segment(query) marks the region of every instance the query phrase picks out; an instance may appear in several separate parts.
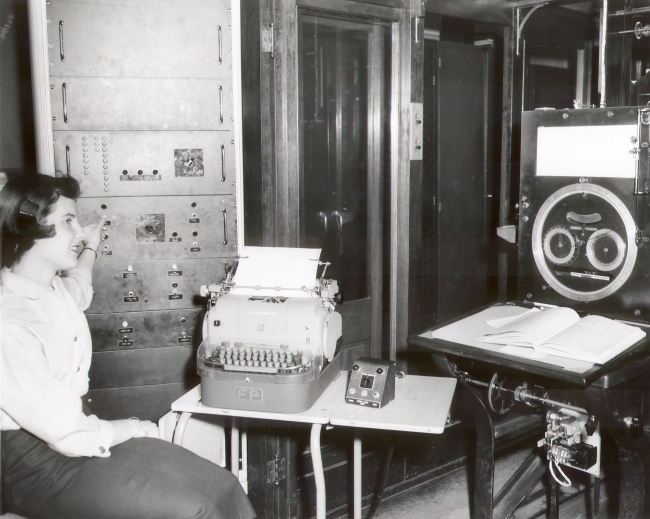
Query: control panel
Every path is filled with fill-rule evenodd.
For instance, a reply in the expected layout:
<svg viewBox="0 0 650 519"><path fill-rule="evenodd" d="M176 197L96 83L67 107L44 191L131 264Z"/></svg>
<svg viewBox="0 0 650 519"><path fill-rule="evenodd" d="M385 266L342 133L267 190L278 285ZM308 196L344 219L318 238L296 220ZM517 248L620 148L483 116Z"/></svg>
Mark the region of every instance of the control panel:
<svg viewBox="0 0 650 519"><path fill-rule="evenodd" d="M395 398L395 384L396 370L394 361L363 357L356 360L353 365L346 393L346 403L375 408L380 408L386 405Z"/></svg>

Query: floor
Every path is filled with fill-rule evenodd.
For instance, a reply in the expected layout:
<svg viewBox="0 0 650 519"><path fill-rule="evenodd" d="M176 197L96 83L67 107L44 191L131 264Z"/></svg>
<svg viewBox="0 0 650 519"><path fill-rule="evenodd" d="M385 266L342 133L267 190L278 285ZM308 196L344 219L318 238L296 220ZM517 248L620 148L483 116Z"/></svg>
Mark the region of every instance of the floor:
<svg viewBox="0 0 650 519"><path fill-rule="evenodd" d="M406 492L383 501L375 514L373 519L416 519L425 518L470 519L470 499L468 489L468 468L462 467L451 473ZM560 519L589 519L593 517L593 491L590 476L577 471L566 471L575 487L560 487ZM497 457L495 471L495 495L531 452L534 448L529 445L505 452ZM540 482L516 510L511 518L547 518L548 486L544 482ZM599 518L616 517L615 503L608 499L607 474L605 474L601 483L599 506ZM364 517L368 513L364 509Z"/></svg>

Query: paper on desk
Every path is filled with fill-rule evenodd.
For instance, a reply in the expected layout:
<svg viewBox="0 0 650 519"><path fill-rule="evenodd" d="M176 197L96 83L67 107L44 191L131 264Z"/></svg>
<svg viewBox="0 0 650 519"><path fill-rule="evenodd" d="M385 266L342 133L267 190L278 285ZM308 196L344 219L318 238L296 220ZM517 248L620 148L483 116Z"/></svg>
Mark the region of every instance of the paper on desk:
<svg viewBox="0 0 650 519"><path fill-rule="evenodd" d="M317 283L317 272L321 249L270 247L244 247L240 257L238 266L233 279L236 287L230 292L245 295L264 295L302 297L311 297L311 293L303 291L302 287L313 288Z"/></svg>
<svg viewBox="0 0 650 519"><path fill-rule="evenodd" d="M540 357L533 357L529 348L519 348L515 347L511 350L503 351L507 346L478 342L478 338L488 333L493 333L494 329L488 323L507 319L516 320L531 310L511 305L498 305L486 309L478 313L436 330L425 332L419 336L426 338L442 339L450 342L474 347L490 351L508 354L541 362L561 367L570 372L583 373L592 367L594 363L548 355Z"/></svg>

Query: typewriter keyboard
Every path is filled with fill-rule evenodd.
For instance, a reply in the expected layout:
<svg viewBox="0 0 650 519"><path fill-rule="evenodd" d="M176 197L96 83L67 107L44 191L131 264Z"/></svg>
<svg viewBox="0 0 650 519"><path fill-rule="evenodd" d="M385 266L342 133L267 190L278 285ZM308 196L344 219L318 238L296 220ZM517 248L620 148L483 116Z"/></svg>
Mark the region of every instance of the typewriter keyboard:
<svg viewBox="0 0 650 519"><path fill-rule="evenodd" d="M227 371L239 371L263 373L297 373L306 370L311 363L303 363L303 354L299 351L292 351L285 349L279 349L250 346L237 346L231 347L222 345L214 350L211 357L206 358L206 364L215 367L221 367Z"/></svg>

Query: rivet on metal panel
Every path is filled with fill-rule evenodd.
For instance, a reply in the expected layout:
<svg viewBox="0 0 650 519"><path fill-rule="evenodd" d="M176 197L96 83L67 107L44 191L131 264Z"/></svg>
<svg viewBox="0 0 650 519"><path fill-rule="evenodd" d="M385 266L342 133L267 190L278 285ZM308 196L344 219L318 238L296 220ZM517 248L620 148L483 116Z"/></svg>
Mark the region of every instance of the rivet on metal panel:
<svg viewBox="0 0 650 519"><path fill-rule="evenodd" d="M128 267L127 265L127 270L128 272L132 272L133 268L133 267L129 265Z"/></svg>
<svg viewBox="0 0 650 519"><path fill-rule="evenodd" d="M55 88L54 85L50 85L50 89L54 89Z"/></svg>
<svg viewBox="0 0 650 519"><path fill-rule="evenodd" d="M122 327L128 327L128 323L127 321L123 321L122 323Z"/></svg>
<svg viewBox="0 0 650 519"><path fill-rule="evenodd" d="M186 323L187 319L184 317L181 318L181 323L184 323L182 324Z"/></svg>
<svg viewBox="0 0 650 519"><path fill-rule="evenodd" d="M55 121L56 121L56 117L52 117L52 120Z"/></svg>
<svg viewBox="0 0 650 519"><path fill-rule="evenodd" d="M178 268L176 264L172 264L172 267L170 267L174 270L176 270Z"/></svg>
<svg viewBox="0 0 650 519"><path fill-rule="evenodd" d="M107 187L105 187L104 190L105 192L109 192L109 188Z"/></svg>
<svg viewBox="0 0 650 519"><path fill-rule="evenodd" d="M568 119L569 117L570 116L566 113L565 113L562 115L563 119Z"/></svg>

